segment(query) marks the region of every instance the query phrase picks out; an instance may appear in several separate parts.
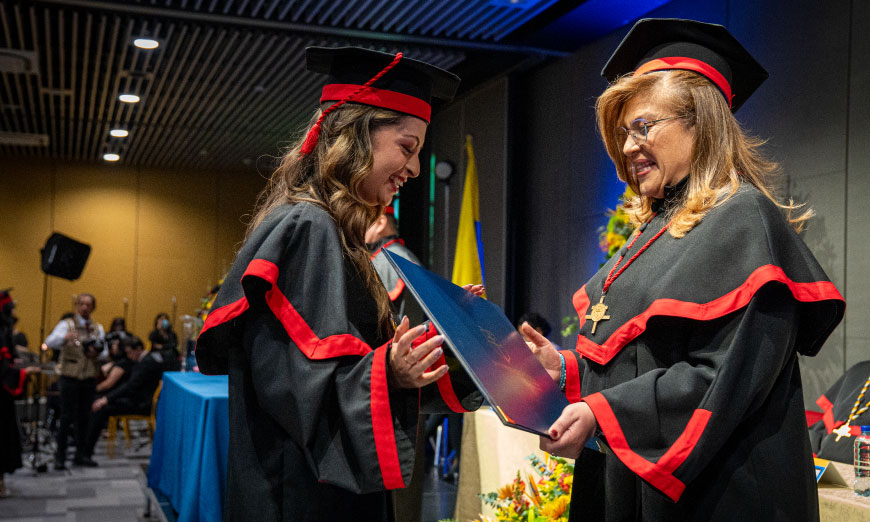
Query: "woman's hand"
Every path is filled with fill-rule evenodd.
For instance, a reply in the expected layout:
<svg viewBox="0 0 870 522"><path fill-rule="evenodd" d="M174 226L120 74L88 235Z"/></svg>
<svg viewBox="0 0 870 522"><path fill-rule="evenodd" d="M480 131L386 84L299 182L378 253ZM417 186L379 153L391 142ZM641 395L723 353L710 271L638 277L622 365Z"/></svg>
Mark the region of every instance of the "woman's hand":
<svg viewBox="0 0 870 522"><path fill-rule="evenodd" d="M528 322L524 322L520 327L519 331L526 340L528 346L539 362L557 384L560 382L561 374L561 358L553 344L536 330L530 326Z"/></svg>
<svg viewBox="0 0 870 522"><path fill-rule="evenodd" d="M448 367L443 365L431 371L425 371L436 362L443 353L440 347L443 341L443 336L437 335L412 349L412 342L418 337L426 333L426 327L422 325L410 329L408 317L404 317L396 330L389 355L391 379L394 384L401 388L419 388L434 382L448 372Z"/></svg>
<svg viewBox="0 0 870 522"><path fill-rule="evenodd" d="M483 297L485 293L485 287L482 285L476 285L468 284L461 287L479 297Z"/></svg>
<svg viewBox="0 0 870 522"><path fill-rule="evenodd" d="M540 437L540 449L554 455L569 458L576 458L580 453L589 438L593 436L598 426L597 422L591 409L584 401L567 405L560 416L549 429L550 438Z"/></svg>

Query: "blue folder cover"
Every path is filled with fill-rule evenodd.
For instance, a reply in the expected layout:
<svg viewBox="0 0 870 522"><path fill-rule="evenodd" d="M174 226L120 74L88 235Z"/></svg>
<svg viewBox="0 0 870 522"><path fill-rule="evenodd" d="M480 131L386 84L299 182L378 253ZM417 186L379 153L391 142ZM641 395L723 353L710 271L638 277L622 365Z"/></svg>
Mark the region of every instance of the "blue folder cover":
<svg viewBox="0 0 870 522"><path fill-rule="evenodd" d="M384 253L445 340L446 344L469 375L502 422L508 426L545 436L550 426L569 403L558 387L533 355L521 336L497 305L479 297L427 270L384 249Z"/></svg>

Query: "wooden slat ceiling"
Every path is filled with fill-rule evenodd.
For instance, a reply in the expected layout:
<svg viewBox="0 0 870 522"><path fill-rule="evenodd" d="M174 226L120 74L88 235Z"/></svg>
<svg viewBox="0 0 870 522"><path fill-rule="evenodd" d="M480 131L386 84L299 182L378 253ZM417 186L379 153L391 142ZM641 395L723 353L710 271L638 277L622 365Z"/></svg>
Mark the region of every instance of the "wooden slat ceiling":
<svg viewBox="0 0 870 522"><path fill-rule="evenodd" d="M123 164L146 167L238 170L256 163L259 156L274 155L312 115L318 99L322 78L304 71L304 48L311 45L358 45L390 52L402 49L408 56L451 69L467 59L466 44L488 45L495 50L502 39L554 2L549 0L429 0L133 0L113 2L4 0L0 9L0 156L24 156L100 163L105 152L119 153ZM135 38L145 36L160 41L158 49L144 50L131 45ZM132 92L142 99L137 104L120 103L118 95ZM111 138L108 132L115 127L129 130L128 138ZM378 32L379 40L366 38Z"/></svg>

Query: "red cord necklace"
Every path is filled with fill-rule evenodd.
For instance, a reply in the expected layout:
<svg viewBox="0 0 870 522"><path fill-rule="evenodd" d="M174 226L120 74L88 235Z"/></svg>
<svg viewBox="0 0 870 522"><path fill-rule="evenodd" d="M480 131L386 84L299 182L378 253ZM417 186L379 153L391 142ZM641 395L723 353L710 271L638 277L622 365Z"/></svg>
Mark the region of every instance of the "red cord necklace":
<svg viewBox="0 0 870 522"><path fill-rule="evenodd" d="M609 320L610 316L606 314L608 307L603 302L608 290L614 281L654 242L668 229L670 222L666 223L657 234L652 237L628 260L626 264L619 268L620 264L628 252L643 233L647 226L657 214L653 214L652 218L648 221L640 226L638 230L638 234L634 237L627 247L623 247L620 251L618 260L608 274L603 285L603 290L599 303L592 306L590 313L584 317L593 321L593 325L590 334L594 336L598 321Z"/></svg>

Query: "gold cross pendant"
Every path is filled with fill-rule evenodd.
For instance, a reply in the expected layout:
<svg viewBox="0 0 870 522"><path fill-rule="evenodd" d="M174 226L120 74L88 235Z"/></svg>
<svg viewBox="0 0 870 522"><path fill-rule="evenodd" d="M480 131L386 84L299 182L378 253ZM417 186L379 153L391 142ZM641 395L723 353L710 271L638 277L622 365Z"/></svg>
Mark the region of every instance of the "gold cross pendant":
<svg viewBox="0 0 870 522"><path fill-rule="evenodd" d="M849 424L845 423L838 428L832 431L837 434L835 442L839 441L841 437L851 437L851 430Z"/></svg>
<svg viewBox="0 0 870 522"><path fill-rule="evenodd" d="M608 306L603 303L604 295L602 295L599 303L595 305L591 308L591 313L585 316L585 319L590 319L594 322L590 334L594 336L597 326L597 322L604 320L608 320L612 317L604 314L607 312Z"/></svg>

